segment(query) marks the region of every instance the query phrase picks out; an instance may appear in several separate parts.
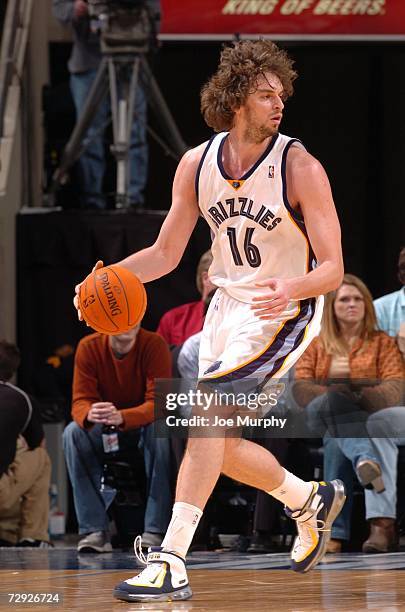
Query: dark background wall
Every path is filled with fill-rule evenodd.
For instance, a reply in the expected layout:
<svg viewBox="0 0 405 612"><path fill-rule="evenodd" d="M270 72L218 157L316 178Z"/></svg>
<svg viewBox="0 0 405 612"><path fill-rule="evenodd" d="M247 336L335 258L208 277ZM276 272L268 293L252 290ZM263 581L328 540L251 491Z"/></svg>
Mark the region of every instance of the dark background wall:
<svg viewBox="0 0 405 612"><path fill-rule="evenodd" d="M84 279L99 258L107 265L122 259L128 254L150 245L156 238L164 218L164 213L115 213L115 211L101 213L70 211L40 214L21 214L17 221L18 277L18 342L23 358L19 374L19 382L25 389L33 386L39 364L43 364L56 347L66 344L76 345L82 336L93 331L83 323L78 321L72 302L75 285ZM155 330L162 315L165 311L179 304L199 299L195 281L196 263L203 252L209 248L210 239L203 220L199 221L179 266L175 271L160 280L147 284L148 307L143 322L145 328Z"/></svg>
<svg viewBox="0 0 405 612"><path fill-rule="evenodd" d="M402 177L405 170L405 116L403 109L405 98L405 44L300 44L294 43L287 46L299 73L295 95L287 104L282 132L302 139L308 148L324 165L330 178L342 227L346 270L363 277L375 297L397 289L396 264L400 244L405 242L405 197ZM75 321L71 306L72 288L89 270L99 256L109 263L151 242L156 235L163 219L162 215L125 215L114 211L98 214L75 211L75 173L73 168L71 185L60 193L59 202L65 210L60 213L21 216L19 223L18 257L19 261L19 342L24 353L30 352L27 372L40 355L46 354L61 342L76 341L86 330ZM154 72L186 142L192 147L211 135L199 112L199 89L216 68L221 45L214 43L166 43L153 60ZM44 119L47 138L45 158L49 176L74 124L74 109L70 98L66 65L70 50L69 44L51 44L51 87L44 92ZM154 330L161 314L174 305L196 298L194 270L199 257L209 244L208 232L201 224L186 254L184 261L176 274L152 284L148 291L151 305L144 325ZM159 211L170 207L171 188L176 162L166 156L152 139L150 145L150 172L146 198L148 208ZM111 159L105 180L105 191L114 191L114 164ZM152 128L157 128L156 118L150 116Z"/></svg>

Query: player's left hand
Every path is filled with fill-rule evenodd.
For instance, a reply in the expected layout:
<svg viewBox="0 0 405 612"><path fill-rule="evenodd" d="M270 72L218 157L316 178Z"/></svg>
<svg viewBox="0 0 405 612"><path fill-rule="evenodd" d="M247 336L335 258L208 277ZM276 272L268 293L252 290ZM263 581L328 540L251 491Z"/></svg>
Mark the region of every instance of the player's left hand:
<svg viewBox="0 0 405 612"><path fill-rule="evenodd" d="M285 279L271 279L264 283L256 283L256 287L262 287L268 289L262 295L253 299L254 304L250 307L255 311L254 315L261 319L274 319L286 309L290 299L288 281Z"/></svg>

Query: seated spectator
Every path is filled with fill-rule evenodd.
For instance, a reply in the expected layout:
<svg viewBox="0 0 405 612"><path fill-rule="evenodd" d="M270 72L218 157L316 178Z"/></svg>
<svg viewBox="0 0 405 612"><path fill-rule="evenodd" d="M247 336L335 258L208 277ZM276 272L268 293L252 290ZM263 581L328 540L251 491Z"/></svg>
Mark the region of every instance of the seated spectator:
<svg viewBox="0 0 405 612"><path fill-rule="evenodd" d="M196 277L196 282L197 288L201 295L201 299L198 301L184 304L170 310L163 315L158 326L157 331L166 341L171 347L181 345L186 339L202 330L203 323L206 310L205 306L208 295L217 288L211 282L208 277L208 270L212 262L212 255L210 250L204 253L201 257L197 268Z"/></svg>
<svg viewBox="0 0 405 612"><path fill-rule="evenodd" d="M384 476L385 490L375 499L370 500L375 518L370 520L370 536L363 545L363 552L370 553L382 553L397 549L397 538L395 520L396 519L398 462L398 446L405 446L405 405L395 407L385 408L377 411L370 416L367 423L367 429L380 458Z"/></svg>
<svg viewBox="0 0 405 612"><path fill-rule="evenodd" d="M399 290L379 298L374 301L374 305L379 329L396 338L397 344L405 360L405 247L401 247L398 264L398 278L402 286Z"/></svg>
<svg viewBox="0 0 405 612"><path fill-rule="evenodd" d="M350 518L352 505L353 469L362 485L375 487L365 491L366 516L370 523L370 538L363 546L363 552L373 552L368 545L375 537L375 532L379 531L379 553L394 550L396 546L395 521L396 511L395 486L388 474L393 468L386 454L378 451L367 430L368 415L385 407L398 405L401 398L400 380L402 376L402 359L394 340L376 329L376 319L370 292L361 280L347 273L340 288L327 296L321 332L320 336L313 341L296 366L295 398L302 407L306 406L311 429L326 432L324 439L324 479L340 478L345 482L348 499L341 513L334 523L328 551L339 552L342 541L350 539Z"/></svg>
<svg viewBox="0 0 405 612"><path fill-rule="evenodd" d="M368 434L373 437L373 442L381 456L385 456L385 462L391 467L387 470L386 479L386 491L379 501L384 504L384 496L393 495L393 499L387 503L388 509L396 505L396 494L398 451L398 447L405 445L405 411L404 406L382 409L370 416L368 422ZM405 247L401 247L398 264L398 278L402 286L399 290L375 300L374 304L379 328L396 339L397 344L405 364ZM386 548L386 531L390 529L391 520L375 520L370 537L365 545L368 552L381 552L381 548Z"/></svg>
<svg viewBox="0 0 405 612"><path fill-rule="evenodd" d="M48 529L49 491L51 468L50 459L44 447L44 434L38 411L34 403L25 392L8 382L17 370L20 362L18 347L1 340L0 345L0 515L0 545L10 545L40 547L49 547Z"/></svg>
<svg viewBox="0 0 405 612"><path fill-rule="evenodd" d="M103 463L102 429L104 424L118 426L120 446L130 446L137 453L137 443L143 449L147 486L147 496L145 516L145 532L142 537L146 547L160 544L171 517L170 446L169 440L156 438L153 434L155 378L169 378L171 374L171 361L170 352L165 342L158 334L144 330L138 325L127 333L113 336L96 333L85 337L79 343L75 357L73 389L72 414L74 421L65 428L63 439L65 456L73 490L74 501L80 533L84 536L78 543L78 550L88 552L104 552L111 551L109 524L106 506L100 492Z"/></svg>

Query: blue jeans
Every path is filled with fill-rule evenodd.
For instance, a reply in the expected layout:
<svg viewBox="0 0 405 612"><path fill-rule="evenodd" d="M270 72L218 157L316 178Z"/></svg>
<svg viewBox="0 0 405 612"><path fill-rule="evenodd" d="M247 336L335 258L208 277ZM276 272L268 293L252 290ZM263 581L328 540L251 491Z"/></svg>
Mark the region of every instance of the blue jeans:
<svg viewBox="0 0 405 612"><path fill-rule="evenodd" d="M308 424L312 430L323 436L324 450L324 479L328 481L337 478L341 479L345 484L347 499L342 511L334 522L332 528L332 538L346 540L350 539L350 528L353 499L354 478L357 464L361 459L369 459L381 464L381 460L370 437L335 437L351 431L358 431L359 436L363 435L367 436L367 422L368 414L364 413L345 396L332 391L317 397L307 406ZM370 491L366 491L366 508L368 492L378 497L380 495Z"/></svg>
<svg viewBox="0 0 405 612"><path fill-rule="evenodd" d="M103 450L101 433L102 425L95 425L89 430L85 430L73 421L65 429L63 435L63 445L65 458L73 490L74 501L80 535L97 531L108 531L109 522L105 505L103 499L99 493L103 468L102 463ZM171 517L172 501L170 482L170 440L154 437L153 424L140 429L139 446L143 451L148 493L145 514L144 530L153 533L165 533ZM129 435L124 431L119 437Z"/></svg>
<svg viewBox="0 0 405 612"><path fill-rule="evenodd" d="M350 540L351 517L353 504L353 493L355 481L355 468L359 459L370 459L379 463L376 452L371 441L367 439L349 438L332 438L326 435L323 440L324 444L324 479L328 481L338 478L344 482L346 490L346 501L341 512L333 523L331 535L333 539ZM366 498L366 515L368 519L367 495L372 492L375 497L382 494L377 494L373 491L365 490Z"/></svg>
<svg viewBox="0 0 405 612"><path fill-rule="evenodd" d="M396 518L397 486L397 474L398 446L405 446L405 407L402 406L383 409L374 413L368 418L367 427L370 436L376 451L376 455L382 469L382 474L385 486L385 492L377 494L373 491L366 490L365 495L367 518L376 518L381 517Z"/></svg>
<svg viewBox="0 0 405 612"><path fill-rule="evenodd" d="M110 102L108 94L101 103L85 136L86 148L79 160L81 187L83 193L82 206L93 208L105 208L106 203L102 193L103 178L105 169L104 132L103 127L106 123L110 109ZM144 191L147 179L148 163L148 151L146 133L147 111L147 103L143 88L139 86L136 93L135 110L136 119L132 125L129 158L130 181L128 193L130 202L144 204ZM90 89L96 75L96 69L81 73L71 74L70 83L71 91L75 106L77 116L79 116L83 108Z"/></svg>

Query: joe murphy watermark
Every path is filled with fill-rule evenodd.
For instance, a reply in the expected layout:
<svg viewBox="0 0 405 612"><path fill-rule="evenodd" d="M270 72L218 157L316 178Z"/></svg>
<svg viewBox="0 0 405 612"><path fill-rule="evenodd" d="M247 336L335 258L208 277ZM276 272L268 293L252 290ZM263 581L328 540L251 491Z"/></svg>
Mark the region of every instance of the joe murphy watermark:
<svg viewBox="0 0 405 612"><path fill-rule="evenodd" d="M212 417L204 417L199 415L195 415L190 417L178 417L171 415L166 418L166 426L171 427L187 426L190 427L228 427L232 428L237 427L261 427L265 429L270 428L278 428L283 429L287 421L287 418L279 418L272 415L269 417L254 417L247 415L238 415L226 418L215 415Z"/></svg>
<svg viewBox="0 0 405 612"><path fill-rule="evenodd" d="M191 412L190 416L177 416L173 414L166 416L166 426L171 427L185 426L194 427L255 427L272 428L277 427L284 429L287 419L274 416L261 417L256 414L237 414L226 417L216 413L216 409L220 410L223 407L233 407L236 412L241 409L257 413L264 409L268 411L277 406L280 393L277 389L268 393L263 392L246 394L242 392L237 393L233 392L206 391L189 389L188 392L170 393L166 394L166 411L175 411L181 408L189 408ZM193 408L198 408L204 412L212 413L206 416L199 414L192 414Z"/></svg>
<svg viewBox="0 0 405 612"><path fill-rule="evenodd" d="M196 380L174 379L168 381L158 381L156 388L156 433L159 437L188 435L194 436L215 435L216 431L220 436L225 429L228 433L232 430L253 429L258 430L257 437L262 431L279 430L280 436L287 423L287 417L278 411L280 399L285 388L285 384L280 382L262 390L251 390L257 388L257 383L251 381L240 384L210 386L204 383L199 385Z"/></svg>

